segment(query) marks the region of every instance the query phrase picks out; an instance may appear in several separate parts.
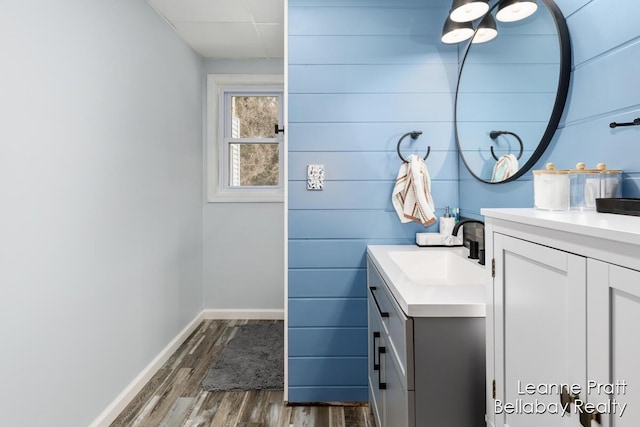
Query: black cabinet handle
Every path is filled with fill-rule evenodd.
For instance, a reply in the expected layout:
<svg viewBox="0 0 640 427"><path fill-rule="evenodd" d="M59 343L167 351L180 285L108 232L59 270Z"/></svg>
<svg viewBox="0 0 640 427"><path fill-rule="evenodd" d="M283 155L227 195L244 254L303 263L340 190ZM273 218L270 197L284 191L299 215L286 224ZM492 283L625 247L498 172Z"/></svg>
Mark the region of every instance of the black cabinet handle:
<svg viewBox="0 0 640 427"><path fill-rule="evenodd" d="M579 416L580 424L585 427L592 427L592 420L600 425L602 425L601 415L598 411L594 410L593 412L588 412L584 406L580 406L578 410L579 410L580 414Z"/></svg>
<svg viewBox="0 0 640 427"><path fill-rule="evenodd" d="M369 287L369 288L374 301L377 308L381 317L389 317L389 313L387 312L383 312L381 309L376 297L375 298L374 290L378 289L374 286Z"/></svg>
<svg viewBox="0 0 640 427"><path fill-rule="evenodd" d="M560 398L560 402L563 408L567 408L567 412L570 413L571 411L571 406L579 396L574 395L570 393L569 392L566 386L563 386L561 391Z"/></svg>
<svg viewBox="0 0 640 427"><path fill-rule="evenodd" d="M378 355L378 363L376 363L376 350L375 352L376 346L376 339L380 339L380 332L373 332L373 344L372 348L373 352L373 369L376 370L380 370L379 357Z"/></svg>
<svg viewBox="0 0 640 427"><path fill-rule="evenodd" d="M382 382L381 379L381 369L378 369L378 375L379 389L382 390L386 389L386 382ZM383 346L379 346L381 347L378 347L378 359L381 364L381 354L385 354L387 349Z"/></svg>

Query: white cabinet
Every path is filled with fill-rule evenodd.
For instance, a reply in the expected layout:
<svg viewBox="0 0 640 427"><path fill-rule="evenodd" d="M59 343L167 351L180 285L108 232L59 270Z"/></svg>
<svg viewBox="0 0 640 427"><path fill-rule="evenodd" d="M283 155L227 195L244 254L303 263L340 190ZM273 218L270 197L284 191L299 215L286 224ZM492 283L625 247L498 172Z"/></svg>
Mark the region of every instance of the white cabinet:
<svg viewBox="0 0 640 427"><path fill-rule="evenodd" d="M640 339L638 331L640 324L640 272L595 260L588 260L588 303L587 310L589 314L587 320L588 337L587 356L587 370L590 381L587 385L590 392L590 402L597 406L594 409L609 413L600 415L601 425L621 427L640 425L640 367L638 363L638 355L640 351Z"/></svg>
<svg viewBox="0 0 640 427"><path fill-rule="evenodd" d="M496 259L496 276L495 285L496 299L503 307L496 315L496 346L502 368L496 372L496 382L504 385L495 398L499 413L508 402L517 406L521 402L535 403L538 407L551 408L561 403L557 393L524 395L522 391L527 384L547 384L551 383L576 384L584 387L585 381L586 360L574 357L586 349L585 319L586 291L586 258L504 235L498 233L494 238L494 255ZM531 414L520 411L504 414L504 423L509 426L532 427L544 426L548 427L572 425L571 415L561 417L549 410L539 414Z"/></svg>
<svg viewBox="0 0 640 427"><path fill-rule="evenodd" d="M637 362L640 340L640 218L619 218L615 215L592 213L552 213L523 209L489 209L481 211L485 215L487 258L494 267L488 290L487 321L487 388L491 393L487 398L487 425L500 427L561 426L590 426L623 427L640 425L640 366Z"/></svg>

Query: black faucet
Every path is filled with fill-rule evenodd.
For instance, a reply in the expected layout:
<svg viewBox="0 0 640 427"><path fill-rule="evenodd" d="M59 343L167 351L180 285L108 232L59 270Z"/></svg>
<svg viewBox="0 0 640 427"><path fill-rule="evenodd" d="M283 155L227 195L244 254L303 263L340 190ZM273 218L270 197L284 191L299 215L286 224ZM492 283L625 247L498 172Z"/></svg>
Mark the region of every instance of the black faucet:
<svg viewBox="0 0 640 427"><path fill-rule="evenodd" d="M470 253L469 258L474 259L479 259L478 263L485 266L485 249L479 250L479 243L474 240L469 240L469 251ZM458 233L461 226L467 223L476 223L482 225L483 237L483 246L484 244L484 222L479 220L470 219L458 222L454 227L452 231L452 236L457 236Z"/></svg>

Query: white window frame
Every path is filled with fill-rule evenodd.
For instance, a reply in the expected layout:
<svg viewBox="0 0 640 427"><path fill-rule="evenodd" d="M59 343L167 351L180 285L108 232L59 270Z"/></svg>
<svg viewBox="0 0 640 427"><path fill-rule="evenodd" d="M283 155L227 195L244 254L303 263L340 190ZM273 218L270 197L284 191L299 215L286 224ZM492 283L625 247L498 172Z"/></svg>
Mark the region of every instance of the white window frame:
<svg viewBox="0 0 640 427"><path fill-rule="evenodd" d="M278 134L280 158L279 186L251 187L230 187L226 185L225 172L229 170L223 165L228 164L226 145L224 139L224 97L226 92L233 91L270 92L278 92L282 94L282 102L284 102L284 76L277 74L266 74L262 75L254 74L232 74L228 75L210 74L207 78L207 114L206 118L207 126L207 202L284 202L284 143L282 134ZM284 127L284 123L279 123L279 127ZM280 105L281 111L284 111L284 106ZM266 139L265 143L272 142Z"/></svg>

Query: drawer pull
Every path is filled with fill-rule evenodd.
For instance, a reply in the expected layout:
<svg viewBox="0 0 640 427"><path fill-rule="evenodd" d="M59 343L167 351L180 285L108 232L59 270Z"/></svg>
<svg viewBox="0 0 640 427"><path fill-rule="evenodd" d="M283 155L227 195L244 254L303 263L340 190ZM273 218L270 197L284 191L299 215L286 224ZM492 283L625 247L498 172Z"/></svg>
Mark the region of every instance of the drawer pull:
<svg viewBox="0 0 640 427"><path fill-rule="evenodd" d="M580 413L579 418L581 425L585 427L590 427L592 426L591 422L593 421L602 426L601 414L597 411L589 412L582 406L578 408Z"/></svg>
<svg viewBox="0 0 640 427"><path fill-rule="evenodd" d="M381 317L389 317L389 313L387 312L383 312L381 309L374 292L377 288L374 286L369 287L369 288L374 301L377 308Z"/></svg>
<svg viewBox="0 0 640 427"><path fill-rule="evenodd" d="M379 358L379 354L378 357L378 363L376 363L376 350L375 352L376 346L376 339L380 339L380 332L373 332L373 368L374 370L378 370L380 369Z"/></svg>
<svg viewBox="0 0 640 427"><path fill-rule="evenodd" d="M571 413L571 406L579 396L573 395L569 393L566 386L563 386L562 389L560 396L560 402L563 408L567 408L567 412Z"/></svg>
<svg viewBox="0 0 640 427"><path fill-rule="evenodd" d="M379 389L382 390L386 389L386 382L382 382L381 379L381 369L378 369L378 375ZM381 346L379 347L378 348L378 359L381 364L381 354L386 354L386 347L382 346Z"/></svg>

